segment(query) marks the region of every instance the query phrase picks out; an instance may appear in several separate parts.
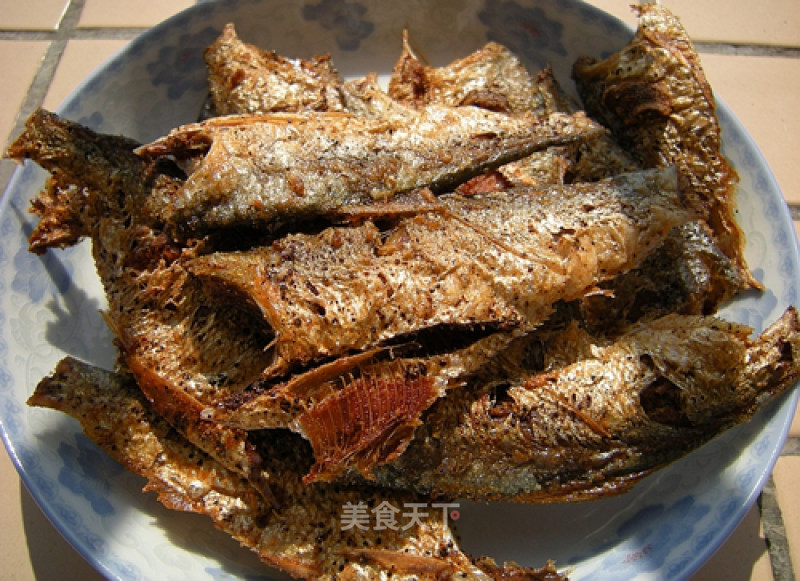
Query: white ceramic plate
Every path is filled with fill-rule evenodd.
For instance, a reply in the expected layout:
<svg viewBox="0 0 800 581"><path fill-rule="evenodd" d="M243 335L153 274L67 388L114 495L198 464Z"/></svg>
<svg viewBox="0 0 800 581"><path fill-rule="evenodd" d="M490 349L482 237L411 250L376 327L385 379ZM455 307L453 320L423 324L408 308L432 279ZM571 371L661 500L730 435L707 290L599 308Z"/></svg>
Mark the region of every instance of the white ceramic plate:
<svg viewBox="0 0 800 581"><path fill-rule="evenodd" d="M66 353L108 368L114 360L111 337L98 312L105 302L86 245L37 257L26 251L26 238L34 224L26 208L43 183L45 173L30 164L16 172L0 207L0 416L5 445L32 495L66 538L107 577L123 579L281 579L200 516L166 511L151 496L140 493L143 480L124 471L85 438L73 420L49 410L29 409L24 403L35 385ZM200 4L148 31L90 77L62 106L60 113L104 132L124 134L146 142L196 117L207 90L201 53L227 22L234 22L243 40L298 58L330 51L339 70L350 78L374 71L387 74L399 54L404 27L432 64L442 65L493 40L511 47L535 71L551 62L559 79L569 88L571 63L581 54L606 56L626 43L633 32L612 17L580 2L560 0L450 0L433 3L332 0L243 0ZM759 493L781 449L796 403L796 392L766 409L747 425L738 428L646 480L622 497L583 504L527 507L462 503L458 525L466 551L534 566L554 558L560 567L570 567L575 580L684 579L701 566L736 526ZM788 304L800 304L797 242L782 196L759 151L732 114L722 105L725 151L741 175L740 220L748 236L747 259L769 291L744 298L725 310L725 316L760 329L778 317Z"/></svg>

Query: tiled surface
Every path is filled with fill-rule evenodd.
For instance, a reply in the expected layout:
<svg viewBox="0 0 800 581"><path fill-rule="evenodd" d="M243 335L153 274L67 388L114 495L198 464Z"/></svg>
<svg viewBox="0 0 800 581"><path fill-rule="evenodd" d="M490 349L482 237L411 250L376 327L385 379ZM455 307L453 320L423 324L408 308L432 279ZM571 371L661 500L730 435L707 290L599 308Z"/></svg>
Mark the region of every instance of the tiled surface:
<svg viewBox="0 0 800 581"><path fill-rule="evenodd" d="M795 0L771 0L749 1L715 0L662 0L662 4L668 7L679 15L683 24L695 40L701 42L729 43L735 45L761 45L785 47L800 47L800 3ZM614 15L635 28L636 18L629 5L637 3L630 0L596 0L591 3Z"/></svg>
<svg viewBox="0 0 800 581"><path fill-rule="evenodd" d="M662 0L676 11L699 44L707 74L715 89L745 125L768 160L796 216L800 218L800 179L796 170L800 148L800 116L796 115L800 85L800 4L795 0L766 0L751 2L744 0ZM139 28L149 27L193 3L188 0L71 0L69 21L64 25L68 30L55 30L70 0L0 0L0 67L4 72L0 113L0 142L5 143L21 105L56 108L90 71L126 44ZM762 507L754 506L732 536L691 581L781 581L793 578L791 561L800 565L800 494L795 484L800 480L800 415L790 430L790 440L773 473L774 487L765 488ZM55 531L21 485L7 456L0 452L0 548L0 579L49 581L63 578L66 570L71 578L94 581L102 578ZM629 8L633 0L594 0L594 4L634 25L636 20ZM7 160L0 162L0 190L4 188L12 167ZM789 555L784 558L774 552L785 528ZM47 53L50 46L57 48L60 54ZM16 36L9 33L12 29L22 31ZM27 93L35 78L33 93ZM794 225L800 235L800 221Z"/></svg>
<svg viewBox="0 0 800 581"><path fill-rule="evenodd" d="M171 0L167 2L160 0L86 0L78 25L82 28L133 27L150 27L157 24L176 13L194 4L191 0Z"/></svg>
<svg viewBox="0 0 800 581"><path fill-rule="evenodd" d="M776 486L777 498L786 530L790 555L793 563L800 563L800 488L798 484L800 480L800 456L793 455L780 457L773 473L773 478Z"/></svg>
<svg viewBox="0 0 800 581"><path fill-rule="evenodd" d="M795 106L787 108L787 104L800 103L800 58L703 54L703 64L709 81L715 92L734 112L756 142L767 159L787 200L792 203L800 204L800 173L798 169L798 153L800 149L800 119ZM800 23L797 34L800 38Z"/></svg>
<svg viewBox="0 0 800 581"><path fill-rule="evenodd" d="M0 68L3 72L3 105L0 109L0 142L6 144L6 139L11 131L19 109L29 89L49 45L48 41L26 41L0 40Z"/></svg>
<svg viewBox="0 0 800 581"><path fill-rule="evenodd" d="M758 507L754 506L734 532L726 544L692 577L691 581L772 581L773 577L765 537L761 526L760 513Z"/></svg>
<svg viewBox="0 0 800 581"><path fill-rule="evenodd" d="M68 0L28 0L24 2L14 1L0 2L0 29L5 30L53 30L57 28L68 4Z"/></svg>
<svg viewBox="0 0 800 581"><path fill-rule="evenodd" d="M43 103L44 107L54 111L90 73L127 44L128 40L100 39L98 40L70 40L67 44Z"/></svg>

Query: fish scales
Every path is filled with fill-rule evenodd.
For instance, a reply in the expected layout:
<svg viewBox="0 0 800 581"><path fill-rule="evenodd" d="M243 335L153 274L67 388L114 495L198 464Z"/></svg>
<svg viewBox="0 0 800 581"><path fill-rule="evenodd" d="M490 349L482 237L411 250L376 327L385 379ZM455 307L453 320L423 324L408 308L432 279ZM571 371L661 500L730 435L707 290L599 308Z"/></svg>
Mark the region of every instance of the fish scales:
<svg viewBox="0 0 800 581"><path fill-rule="evenodd" d="M221 117L178 128L163 138L136 150L145 157L176 157L187 170L187 179L178 192L154 190L147 202L148 211L176 229L199 233L237 225L268 228L330 212L345 205L370 202L422 187L444 191L480 173L549 146L590 138L606 131L579 112L573 115L555 114L541 120L530 115L513 117L472 107L429 106L404 118L402 123L369 119L341 113L272 114Z"/></svg>
<svg viewBox="0 0 800 581"><path fill-rule="evenodd" d="M637 266L660 243L672 227L690 219L678 206L675 173L667 170L632 174L592 184L514 190L469 198L445 195L437 199L438 209L400 221L397 226L383 234L372 221L353 227L332 227L317 235L292 234L271 245L241 252L216 253L189 261L186 266L213 293L251 307L263 317L265 327L274 334L276 351L284 361L302 363L364 349L435 326L532 330L548 317L555 301L577 299L599 282Z"/></svg>
<svg viewBox="0 0 800 581"><path fill-rule="evenodd" d="M534 335L524 339L477 377L476 382L434 405L405 454L393 464L376 467L374 476L378 483L451 497L538 502L586 500L624 492L644 476L695 449L732 426L748 420L769 401L793 386L800 375L800 323L796 309L790 307L778 321L754 338L749 327L710 317L669 315L642 326L612 342L591 336L574 325L540 345ZM525 367L526 354L537 350L538 368Z"/></svg>
<svg viewBox="0 0 800 581"><path fill-rule="evenodd" d="M144 490L154 492L168 509L206 514L216 526L256 553L263 562L303 579L406 579L463 577L486 581L505 575L518 579L553 581L565 579L550 562L540 569L494 565L492 560L474 559L463 552L439 510L426 511L407 529L345 527L339 519L347 503L376 507L384 503L394 507L429 501L412 493L328 484L304 485L301 476L307 468L303 441L274 432L264 444L271 450L267 462L275 477L272 482L279 505L269 505L238 473L230 471L177 434L165 420L153 412L131 378L105 371L68 357L59 363L54 373L41 381L27 404L61 411L78 419L88 437L129 470L148 479Z"/></svg>

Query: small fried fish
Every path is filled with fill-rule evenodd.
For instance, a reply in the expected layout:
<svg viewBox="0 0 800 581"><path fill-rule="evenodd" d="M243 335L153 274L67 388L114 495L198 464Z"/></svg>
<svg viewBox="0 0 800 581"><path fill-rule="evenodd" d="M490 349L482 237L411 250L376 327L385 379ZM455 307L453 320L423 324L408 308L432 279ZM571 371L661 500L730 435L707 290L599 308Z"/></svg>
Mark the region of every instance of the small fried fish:
<svg viewBox="0 0 800 581"><path fill-rule="evenodd" d="M263 317L265 331L273 335L279 359L288 364L307 364L314 360L371 348L436 326L452 326L467 330L476 328L532 330L546 320L557 301L577 299L596 285L636 266L660 244L673 227L692 218L679 207L675 171L666 170L629 174L598 183L512 190L467 198L445 194L435 200L433 209L405 219L383 233L372 220L359 226L331 227L318 234L292 234L267 246L240 252L219 252L188 261L185 267L225 302L248 306Z"/></svg>
<svg viewBox="0 0 800 581"><path fill-rule="evenodd" d="M475 106L490 110L507 113L531 113L542 117L551 111L546 102L548 95L541 93L528 70L508 48L492 41L466 57L439 68L431 67L418 58L410 46L407 30L403 37L402 53L394 67L388 85L387 93L392 99L418 107L433 104L456 106Z"/></svg>
<svg viewBox="0 0 800 581"><path fill-rule="evenodd" d="M657 3L647 3L636 6L640 19L637 33L625 48L602 61L585 56L574 63L573 74L587 111L607 125L643 168L677 165L686 202L712 229L716 242L742 273L741 279L749 286L761 288L748 269L743 253L743 235L735 219L734 197L738 176L721 151L721 135L713 94L691 40L679 21L668 9Z"/></svg>
<svg viewBox="0 0 800 581"><path fill-rule="evenodd" d="M379 348L339 358L293 376L287 381L260 380L234 396L204 411L204 418L227 425L248 430L281 427L288 427L308 439L316 462L304 480L309 483L321 480L330 481L352 469L371 480L373 467L395 460L407 447L424 411L449 390L463 385L464 380L505 348L516 336L510 333L494 333L476 339L466 332L436 330L428 332L427 346L416 342L389 348ZM453 337L469 344L464 347L453 345Z"/></svg>
<svg viewBox="0 0 800 581"><path fill-rule="evenodd" d="M263 562L299 578L321 580L349 579L353 580L466 578L478 580L515 579L534 581L564 581L567 577L557 572L552 562L539 569L529 569L510 564L500 567L489 559L474 559L461 550L440 509L426 511L408 525L381 529L345 521L345 508L382 507L399 511L413 503L427 504L430 500L410 493L320 483L309 487L300 481L307 467L304 441L273 431L262 443L270 472L274 472L273 486L278 504L269 506L238 473L230 471L177 434L167 422L153 412L131 378L104 371L68 357L59 363L54 373L40 382L28 404L59 410L78 419L88 437L129 470L148 479L144 490L157 493L159 501L169 509L206 514L216 526L256 553Z"/></svg>
<svg viewBox="0 0 800 581"><path fill-rule="evenodd" d="M732 426L748 420L768 402L795 384L800 376L800 318L791 306L778 321L753 339L749 327L710 317L667 315L612 342L592 337L574 325L542 345L531 335L487 367L472 386L455 391L432 408L409 448L394 464L376 467L374 476L378 483L449 497L540 502L587 500L625 492L638 480L695 449ZM541 368L536 373L529 367L533 364Z"/></svg>
<svg viewBox="0 0 800 581"><path fill-rule="evenodd" d="M342 79L335 69L329 56L318 56L309 60L284 58L273 51L267 51L243 42L237 35L233 24L229 23L224 28L219 38L205 50L204 57L208 70L208 78L211 101L211 112L215 115L225 115L282 112L319 111L342 111L344 107L341 91Z"/></svg>
<svg viewBox="0 0 800 581"><path fill-rule="evenodd" d="M199 419L204 408L257 380L263 368L271 366L274 356L264 350L265 337L242 324L237 311L212 308L198 283L183 270L182 259L193 254L195 249L178 246L146 220L135 206L154 184L176 184L176 179L159 162L154 164L135 155L133 140L100 134L45 111L38 111L27 121L26 130L9 149L9 154L20 159L29 158L51 171L51 185L43 194L49 199L52 188L58 188L59 195L52 205L42 204L45 214L30 239L33 249L40 252L61 238L55 234L66 230L70 244L85 236L91 239L93 257L109 306L103 314L120 347L120 366L137 376L140 387L153 404L184 436L231 469L239 471L268 495L267 477L246 432Z"/></svg>
<svg viewBox="0 0 800 581"><path fill-rule="evenodd" d="M553 145L570 143L602 134L605 130L582 114L555 114L543 119L527 116L510 116L475 108L429 106L399 120L379 121L342 113L283 114L221 117L178 128L165 137L136 150L143 157L177 159L188 175L179 192L153 190L146 202L148 211L179 232L197 234L234 226L245 226L267 229L331 212L347 205L368 203L421 187L444 192L475 175Z"/></svg>

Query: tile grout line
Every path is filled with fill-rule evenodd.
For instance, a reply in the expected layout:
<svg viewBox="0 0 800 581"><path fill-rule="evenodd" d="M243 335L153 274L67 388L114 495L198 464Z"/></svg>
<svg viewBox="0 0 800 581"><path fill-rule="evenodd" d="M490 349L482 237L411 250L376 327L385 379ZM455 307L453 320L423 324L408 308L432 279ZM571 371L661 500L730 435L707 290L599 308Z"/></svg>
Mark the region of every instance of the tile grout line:
<svg viewBox="0 0 800 581"><path fill-rule="evenodd" d="M739 44L714 41L694 41L694 45L699 53L735 56L751 56L769 57L800 58L800 47L761 44L753 43L743 43Z"/></svg>
<svg viewBox="0 0 800 581"><path fill-rule="evenodd" d="M55 32L47 31L41 38L51 41L39 67L17 113L14 124L6 145L22 131L26 119L42 104L54 77L67 43L78 22L86 0L70 0ZM37 34L42 35L41 31Z"/></svg>
<svg viewBox="0 0 800 581"><path fill-rule="evenodd" d="M770 476L759 497L758 502L763 530L774 581L796 581L784 524L781 511L777 497L773 476Z"/></svg>

